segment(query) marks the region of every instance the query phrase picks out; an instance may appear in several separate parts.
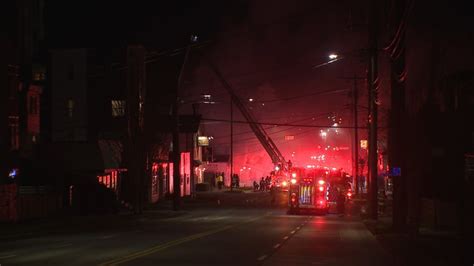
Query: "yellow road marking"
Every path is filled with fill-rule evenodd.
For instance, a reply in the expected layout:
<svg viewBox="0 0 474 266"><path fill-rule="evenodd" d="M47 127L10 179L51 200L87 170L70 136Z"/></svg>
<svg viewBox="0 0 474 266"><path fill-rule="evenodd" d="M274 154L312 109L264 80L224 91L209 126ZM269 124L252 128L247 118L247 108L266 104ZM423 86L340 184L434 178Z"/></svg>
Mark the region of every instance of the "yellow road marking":
<svg viewBox="0 0 474 266"><path fill-rule="evenodd" d="M13 254L10 255L0 256L0 259L6 259L11 258L17 256Z"/></svg>
<svg viewBox="0 0 474 266"><path fill-rule="evenodd" d="M117 265L128 262L132 260L152 254L166 249L174 246L210 235L232 228L239 225L252 222L259 219L267 215L251 219L242 223L235 224L222 227L212 230L200 233L185 237L165 243L140 251L132 253L123 257L99 264L99 266Z"/></svg>

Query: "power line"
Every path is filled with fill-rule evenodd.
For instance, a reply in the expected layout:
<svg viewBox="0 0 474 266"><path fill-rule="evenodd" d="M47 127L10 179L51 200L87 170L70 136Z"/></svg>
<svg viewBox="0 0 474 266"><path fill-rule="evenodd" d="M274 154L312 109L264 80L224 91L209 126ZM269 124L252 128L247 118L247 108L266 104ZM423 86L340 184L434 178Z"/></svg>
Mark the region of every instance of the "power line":
<svg viewBox="0 0 474 266"><path fill-rule="evenodd" d="M242 124L248 124L269 125L276 126L297 127L302 127L323 128L333 128L333 126L331 125L318 125L298 124L292 124L276 123L258 122L254 122L240 121L242 120L236 121L235 120L232 122ZM230 120L224 119L203 118L200 120L207 121L226 122L230 123ZM356 127L350 126L338 126L336 128L349 129L353 129ZM361 129L365 129L368 127L357 127L357 128ZM385 127L378 127L381 128L387 128Z"/></svg>
<svg viewBox="0 0 474 266"><path fill-rule="evenodd" d="M250 130L242 132L238 133L234 133L233 135L235 136L237 135L254 134L254 132ZM276 132L271 132L267 134L272 135L289 130L295 127L289 127L289 128L281 130ZM290 123L296 123L312 119L316 116L313 116L311 117L299 120L293 121ZM213 139L220 139L227 138L231 135L227 135L223 136L216 137ZM273 128L275 126L269 126L264 128L265 130ZM322 114L317 115L319 116L324 116L329 114L331 113L326 113Z"/></svg>

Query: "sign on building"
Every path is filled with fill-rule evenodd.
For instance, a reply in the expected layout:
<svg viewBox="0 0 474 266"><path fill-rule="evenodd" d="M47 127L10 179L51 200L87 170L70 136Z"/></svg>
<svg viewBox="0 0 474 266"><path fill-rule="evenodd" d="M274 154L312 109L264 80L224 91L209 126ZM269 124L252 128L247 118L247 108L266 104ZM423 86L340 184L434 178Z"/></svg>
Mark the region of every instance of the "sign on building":
<svg viewBox="0 0 474 266"><path fill-rule="evenodd" d="M198 136L198 146L209 146L209 138L206 136Z"/></svg>

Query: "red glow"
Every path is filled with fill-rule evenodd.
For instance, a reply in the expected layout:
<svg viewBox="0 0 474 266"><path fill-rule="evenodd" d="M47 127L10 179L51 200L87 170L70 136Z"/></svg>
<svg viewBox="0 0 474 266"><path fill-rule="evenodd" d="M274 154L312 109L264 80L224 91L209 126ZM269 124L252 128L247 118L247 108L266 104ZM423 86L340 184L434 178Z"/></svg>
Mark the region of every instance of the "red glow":
<svg viewBox="0 0 474 266"><path fill-rule="evenodd" d="M324 191L324 187L320 186L319 189L319 191L323 192Z"/></svg>

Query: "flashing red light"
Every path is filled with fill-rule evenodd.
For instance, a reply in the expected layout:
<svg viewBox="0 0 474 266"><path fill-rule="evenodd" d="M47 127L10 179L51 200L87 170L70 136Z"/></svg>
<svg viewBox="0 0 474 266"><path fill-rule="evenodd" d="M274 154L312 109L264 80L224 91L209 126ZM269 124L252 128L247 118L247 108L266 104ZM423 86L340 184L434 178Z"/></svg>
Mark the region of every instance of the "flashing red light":
<svg viewBox="0 0 474 266"><path fill-rule="evenodd" d="M325 183L325 181L323 180L319 180L318 183L320 185L324 185Z"/></svg>
<svg viewBox="0 0 474 266"><path fill-rule="evenodd" d="M293 193L291 195L291 202L294 202L292 203L296 202L296 195L297 194Z"/></svg>
<svg viewBox="0 0 474 266"><path fill-rule="evenodd" d="M319 191L323 192L324 191L324 187L320 186L319 189Z"/></svg>

